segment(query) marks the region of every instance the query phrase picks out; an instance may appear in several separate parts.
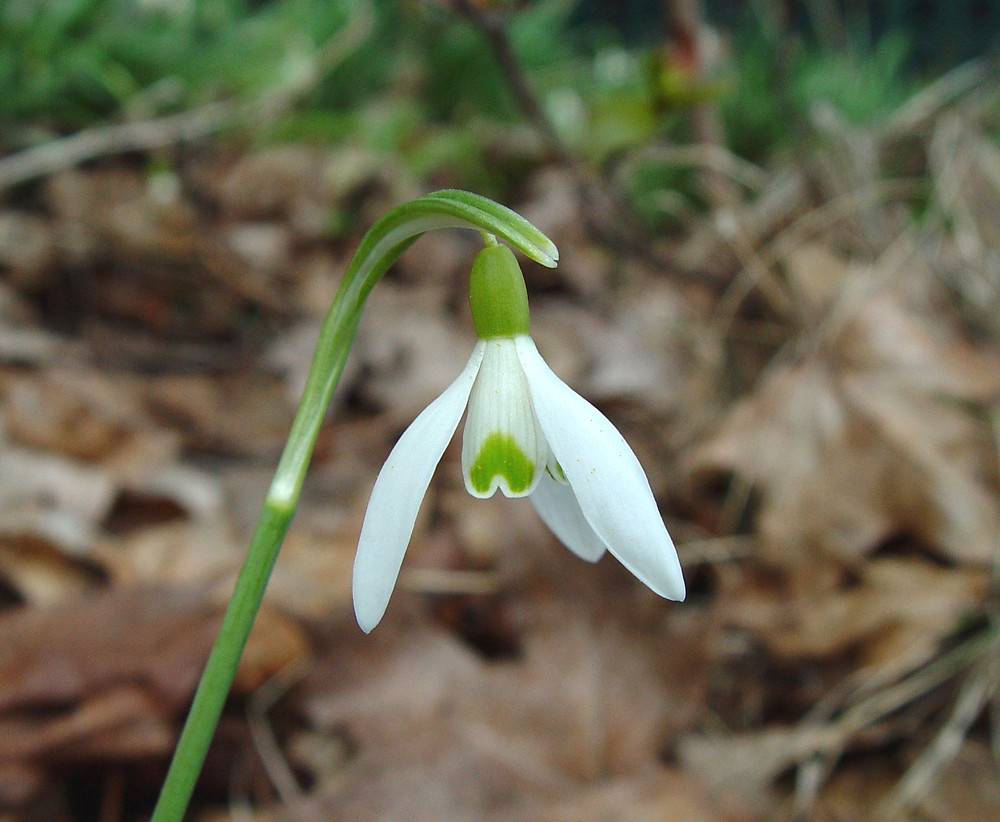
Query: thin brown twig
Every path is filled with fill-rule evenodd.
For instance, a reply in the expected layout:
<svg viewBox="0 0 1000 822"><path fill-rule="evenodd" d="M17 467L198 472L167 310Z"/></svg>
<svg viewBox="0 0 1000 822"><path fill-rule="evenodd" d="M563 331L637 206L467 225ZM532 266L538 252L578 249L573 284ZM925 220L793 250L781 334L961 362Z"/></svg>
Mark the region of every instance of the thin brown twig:
<svg viewBox="0 0 1000 822"><path fill-rule="evenodd" d="M982 662L975 674L969 677L963 686L950 715L933 742L912 765L893 791L886 804L891 814L915 808L933 787L940 772L956 758L972 725L980 715L997 690L1000 671L1000 635L995 635L989 647L985 649Z"/></svg>
<svg viewBox="0 0 1000 822"><path fill-rule="evenodd" d="M857 672L837 699L823 706L823 713L828 715L840 709L840 716L823 718L813 714L800 723L798 730L801 735L793 744L794 754L789 761L799 768L813 766L816 770L811 774L801 774L800 790L797 797L797 812L806 814L822 782L838 761L852 738L861 731L943 685L977 663L996 646L997 636L987 632L975 636L899 679L884 683L875 690L868 689ZM963 709L958 719L964 719L967 712Z"/></svg>
<svg viewBox="0 0 1000 822"><path fill-rule="evenodd" d="M93 128L37 145L0 159L0 191L97 158L134 151L151 151L165 148L178 143L202 138L224 127L233 117L235 107L231 102L223 101L209 104L193 110L154 119Z"/></svg>
<svg viewBox="0 0 1000 822"><path fill-rule="evenodd" d="M537 98L532 88L508 37L504 18L501 13L485 10L469 0L453 0L453 5L485 38L498 65L520 108L530 123L543 138L548 149L561 164L572 169L577 169L579 165L577 158L568 150Z"/></svg>
<svg viewBox="0 0 1000 822"><path fill-rule="evenodd" d="M591 234L604 245L627 256L644 261L674 275L703 281L704 273L685 271L674 261L656 253L638 226L634 213L624 199L607 190L606 185L600 183L563 141L539 101L509 39L504 14L486 10L470 0L452 0L452 6L483 35L524 116L541 137L553 158L571 174L576 185L583 218Z"/></svg>
<svg viewBox="0 0 1000 822"><path fill-rule="evenodd" d="M268 717L270 710L292 687L302 680L307 672L307 664L296 660L277 673L254 692L247 709L247 717L253 743L268 776L285 805L294 809L298 807L297 800L301 799L303 792L279 745Z"/></svg>

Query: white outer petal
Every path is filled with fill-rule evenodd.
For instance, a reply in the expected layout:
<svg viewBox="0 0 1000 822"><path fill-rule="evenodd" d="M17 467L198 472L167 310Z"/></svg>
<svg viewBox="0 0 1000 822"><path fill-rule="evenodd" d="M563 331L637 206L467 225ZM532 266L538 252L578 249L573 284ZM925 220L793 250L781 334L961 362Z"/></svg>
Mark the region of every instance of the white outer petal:
<svg viewBox="0 0 1000 822"><path fill-rule="evenodd" d="M369 633L382 618L394 587L422 500L435 470L462 417L483 356L484 345L481 341L475 347L468 363L458 378L435 400L421 412L396 443L375 482L362 526L353 572L353 598L356 617L361 629Z"/></svg>
<svg viewBox="0 0 1000 822"><path fill-rule="evenodd" d="M554 480L546 473L541 479L530 498L541 518L558 539L579 557L589 562L595 562L603 556L606 546L587 521L582 512L580 506L570 485Z"/></svg>
<svg viewBox="0 0 1000 822"><path fill-rule="evenodd" d="M664 526L643 469L626 441L605 416L555 375L540 356L531 338L524 334L516 338L518 354L525 372L538 420L552 452L567 477L586 520L612 553L638 578L659 595L678 601L685 598L685 583L675 548Z"/></svg>

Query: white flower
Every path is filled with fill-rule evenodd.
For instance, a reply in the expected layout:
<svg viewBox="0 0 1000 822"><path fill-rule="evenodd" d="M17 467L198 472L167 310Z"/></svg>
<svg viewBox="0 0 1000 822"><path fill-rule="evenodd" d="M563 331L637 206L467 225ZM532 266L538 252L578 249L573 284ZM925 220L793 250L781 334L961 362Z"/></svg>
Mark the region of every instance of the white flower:
<svg viewBox="0 0 1000 822"><path fill-rule="evenodd" d="M548 368L527 332L480 339L460 377L421 413L399 439L375 482L361 531L353 578L354 607L359 625L367 633L381 620L389 601L420 506L432 476L467 407L468 411L463 440L462 463L466 487L475 497L490 498L498 488L508 497L529 496L542 519L562 542L584 560L597 561L607 549L655 593L673 600L683 600L686 591L676 551L664 526L643 469L623 437L600 411L571 389ZM489 323L477 323L477 331L484 327L493 328Z"/></svg>

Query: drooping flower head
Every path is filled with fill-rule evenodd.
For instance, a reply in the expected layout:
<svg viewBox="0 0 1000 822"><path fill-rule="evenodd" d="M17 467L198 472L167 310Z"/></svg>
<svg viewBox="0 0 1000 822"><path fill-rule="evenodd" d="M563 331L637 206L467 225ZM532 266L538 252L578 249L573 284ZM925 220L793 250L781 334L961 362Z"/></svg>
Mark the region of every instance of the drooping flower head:
<svg viewBox="0 0 1000 822"><path fill-rule="evenodd" d="M675 601L685 598L685 584L674 546L663 524L645 474L625 439L602 413L558 378L543 361L531 339L527 295L521 271L511 250L487 236L487 245L474 260L470 280L470 306L478 341L461 375L413 421L394 447L376 481L364 519L354 569L353 591L356 616L363 631L371 631L384 615L422 501L434 471L467 408L461 459L466 488L474 497L489 498L499 489L508 497L529 496L542 519L569 550L594 563L608 550L655 593Z"/></svg>

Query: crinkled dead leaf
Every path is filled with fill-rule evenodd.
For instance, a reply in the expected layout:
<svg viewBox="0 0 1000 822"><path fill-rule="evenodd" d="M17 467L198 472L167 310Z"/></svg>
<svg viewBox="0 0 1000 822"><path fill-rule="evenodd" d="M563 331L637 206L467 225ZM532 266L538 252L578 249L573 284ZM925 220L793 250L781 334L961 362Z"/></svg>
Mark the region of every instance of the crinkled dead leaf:
<svg viewBox="0 0 1000 822"><path fill-rule="evenodd" d="M20 210L6 209L0 212L0 265L8 278L12 277L18 287L36 287L43 282L46 274L56 257L56 250L51 224L41 216Z"/></svg>
<svg viewBox="0 0 1000 822"><path fill-rule="evenodd" d="M283 384L280 380L258 369L249 368L244 371L222 374L207 373L166 375L137 388L143 398L146 409L152 418L183 433L187 446L214 452L245 453L271 456L281 452L295 409L287 402Z"/></svg>
<svg viewBox="0 0 1000 822"><path fill-rule="evenodd" d="M777 596L773 590L755 585L751 579L739 579L734 589L726 592L720 618L760 639L771 653L790 662L806 659L818 660L859 652L863 667L878 671L882 677L914 668L932 658L945 638L961 629L962 619L976 612L988 588L989 576L985 569L941 568L920 559L885 558L870 560L857 568L858 581L839 590L813 592L789 598Z"/></svg>
<svg viewBox="0 0 1000 822"><path fill-rule="evenodd" d="M86 592L98 581L100 574L92 564L80 561L64 552L65 545L57 545L30 530L19 534L0 534L0 577L10 589L17 593L21 601L39 606L50 606L70 597ZM88 531L85 535L73 535L67 541L73 543L92 536Z"/></svg>
<svg viewBox="0 0 1000 822"><path fill-rule="evenodd" d="M97 536L88 556L116 586L160 586L168 588L202 585L220 605L225 603L246 554L247 535L253 523L235 524L228 508L221 506L189 517L175 517L163 523L146 522L118 533ZM304 506L283 544L279 560L268 583L266 602L298 617L321 620L336 612L350 611L350 582L361 514L337 516L337 503L331 502L322 513L313 505ZM254 489L245 501L249 517L256 517L265 489Z"/></svg>
<svg viewBox="0 0 1000 822"><path fill-rule="evenodd" d="M6 588L17 595L23 602L50 605L88 588L101 573L87 556L99 534L99 524L114 505L117 485L105 469L79 464L56 455L0 445L0 572Z"/></svg>
<svg viewBox="0 0 1000 822"><path fill-rule="evenodd" d="M175 741L182 714L192 694L221 620L221 609L201 591L190 589L125 588L68 600L53 608L27 607L5 612L0 618L0 789L8 783L2 776L20 770L34 774L62 763L168 755ZM290 664L303 661L310 653L299 625L266 607L257 620L236 678L234 693L245 695ZM13 788L0 799L24 801L28 798Z"/></svg>
<svg viewBox="0 0 1000 822"><path fill-rule="evenodd" d="M731 471L753 485L760 492L759 530L763 549L771 560L810 575L809 566L825 556L849 563L869 553L890 537L906 533L953 560L985 564L993 557L999 516L988 431L973 408L1000 394L1000 359L947 335L888 295L867 299L828 344L799 362L774 366L753 394L737 404L712 438L692 454L689 466L696 477Z"/></svg>
<svg viewBox="0 0 1000 822"><path fill-rule="evenodd" d="M549 168L533 180L529 200L519 211L531 222L543 230L558 246L562 255L558 268L541 274L563 282L574 293L592 296L602 293L608 284L612 260L605 250L587 241L587 219L584 213L578 180L568 170Z"/></svg>
<svg viewBox="0 0 1000 822"><path fill-rule="evenodd" d="M696 775L721 795L725 802L743 802L745 806L760 814L768 808L767 789L773 779L801 759L823 749L827 740L820 732L810 729L806 733L786 728L770 728L765 730L740 734L712 736L691 734L680 741L678 750L681 763L688 772Z"/></svg>
<svg viewBox="0 0 1000 822"><path fill-rule="evenodd" d="M313 529L299 521L296 528L292 529L282 546L281 555L268 586L267 599L289 613L308 619L326 620L334 613L347 613L351 611L351 580L358 530L350 529L331 534L319 529Z"/></svg>
<svg viewBox="0 0 1000 822"><path fill-rule="evenodd" d="M0 713L32 706L68 704L119 683L140 682L167 711L182 709L201 671L205 655L215 636L221 615L220 606L199 590L128 587L69 600L54 608L23 608L6 611L0 620ZM293 624L272 609L265 609L257 639L262 644L248 655L257 662L243 674L244 681L257 682L306 654L303 635L284 627ZM283 637L281 642L268 641L276 635Z"/></svg>
<svg viewBox="0 0 1000 822"><path fill-rule="evenodd" d="M991 822L1000 817L1000 782L996 777L996 754L978 739L966 739L956 756L935 779L932 787L917 806L917 813L921 819L930 822L949 822L960 819L964 822Z"/></svg>
<svg viewBox="0 0 1000 822"><path fill-rule="evenodd" d="M223 517L200 517L191 520L183 519L157 524L148 523L118 535L104 535L97 542L92 552L93 559L101 564L112 583L117 586L162 586L166 588L202 585L211 588L220 603L226 599L245 552L245 546L237 537L231 524Z"/></svg>
<svg viewBox="0 0 1000 822"><path fill-rule="evenodd" d="M380 632L358 641L338 642L338 654L312 673L306 707L316 726L346 732L358 751L348 770L332 774L313 797L324 816L359 820L393 818L520 819L534 819L545 808L564 807L562 818L596 819L613 797L598 795L608 779L648 774L669 734L691 719L684 688L701 676L688 657L665 639L661 645L626 623L615 607L588 621L585 608L551 596L532 605L532 621L520 632L521 655L492 662L457 640L408 617L382 623ZM670 791L677 790L681 805L708 813L694 786L649 776L654 787L638 789L632 798L644 813L666 806ZM673 665L686 665L689 680L682 684Z"/></svg>
<svg viewBox="0 0 1000 822"><path fill-rule="evenodd" d="M119 466L126 470L130 461L145 465L177 455L181 440L175 434L154 423L142 407L138 380L116 375L80 363L73 366L57 364L33 373L13 376L6 381L3 402L3 416L7 434L11 440L27 447L51 452L84 462Z"/></svg>

